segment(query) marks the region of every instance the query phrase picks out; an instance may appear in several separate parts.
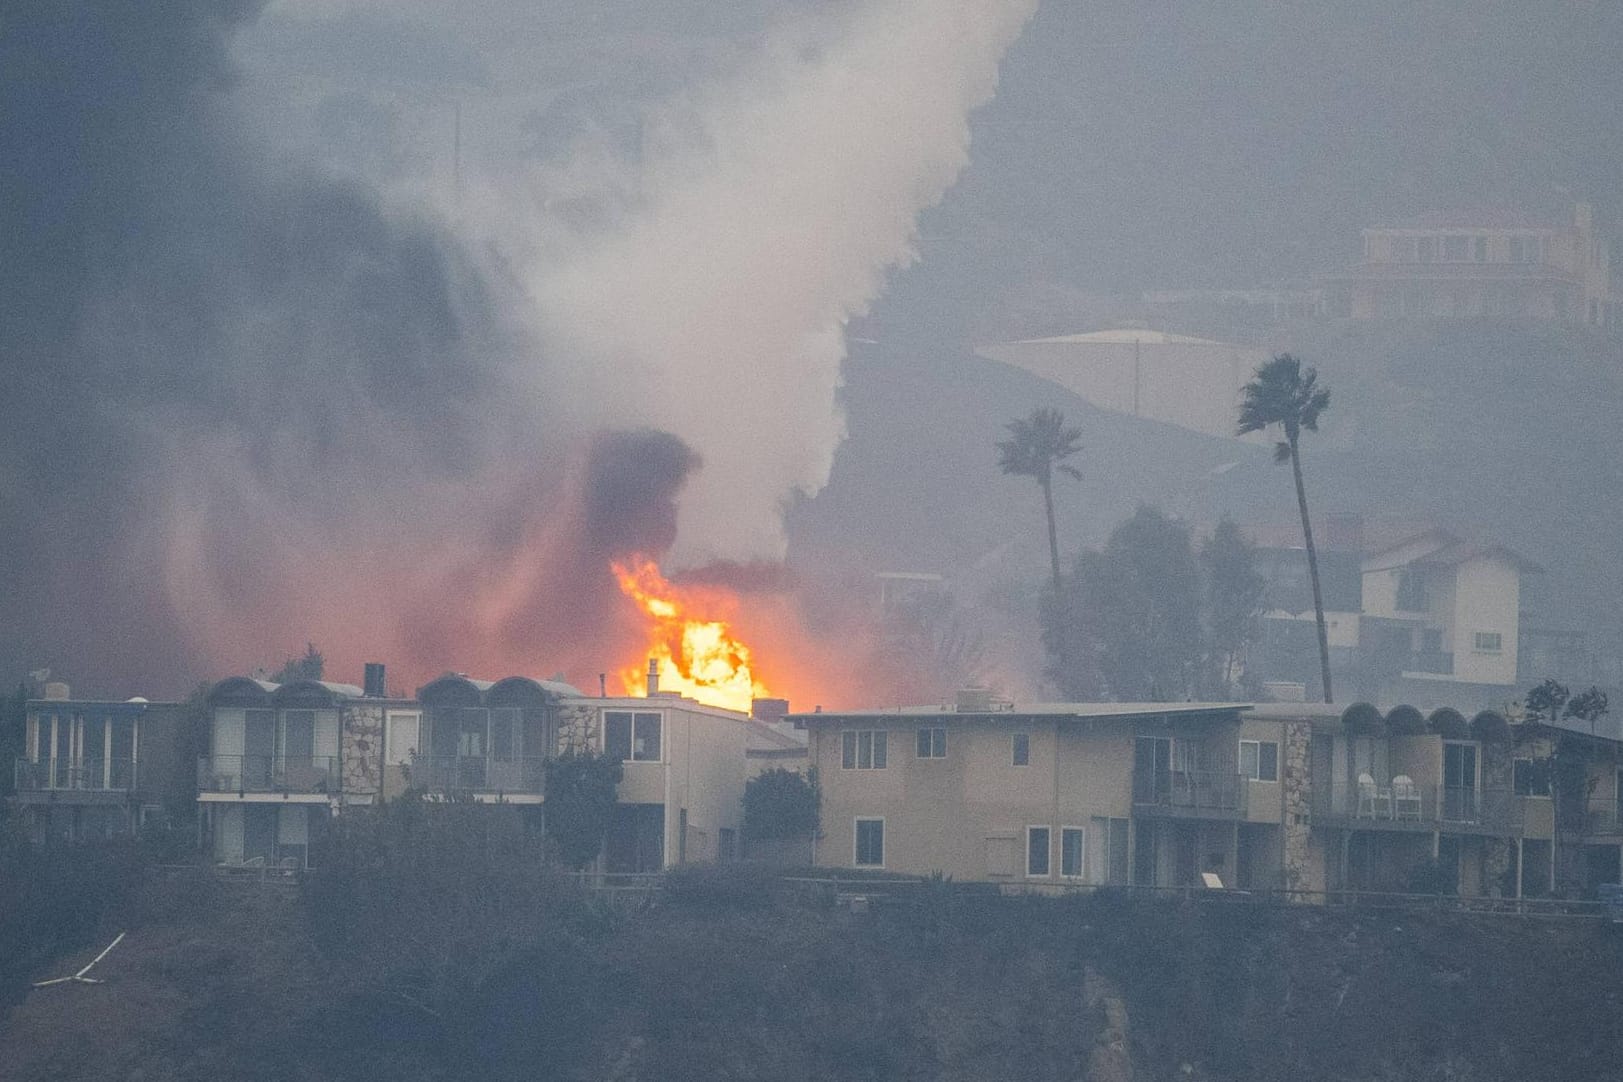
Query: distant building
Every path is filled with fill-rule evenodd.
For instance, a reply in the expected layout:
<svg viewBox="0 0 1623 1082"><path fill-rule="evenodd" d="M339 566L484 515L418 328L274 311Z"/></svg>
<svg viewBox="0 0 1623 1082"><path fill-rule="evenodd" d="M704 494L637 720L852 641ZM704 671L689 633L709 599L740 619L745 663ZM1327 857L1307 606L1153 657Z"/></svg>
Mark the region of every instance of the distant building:
<svg viewBox="0 0 1623 1082"><path fill-rule="evenodd" d="M48 697L27 701L24 756L15 762L13 803L27 832L36 840L84 841L133 834L144 824L163 818L165 797L186 790L175 754L184 706L173 702L73 700L66 684L54 683L45 686Z"/></svg>
<svg viewBox="0 0 1623 1082"><path fill-rule="evenodd" d="M1327 516L1318 548L1333 680L1337 681L1338 699L1362 698L1388 706L1406 703L1428 709L1448 704L1475 709L1501 706L1512 697L1519 679L1521 577L1540 568L1505 546L1461 539L1440 529L1366 531L1358 516ZM1257 547L1257 565L1266 585L1262 638L1250 655L1253 675L1263 681L1300 682L1308 699L1317 697L1320 680L1316 627L1305 553L1292 528L1248 527L1247 532Z"/></svg>
<svg viewBox="0 0 1623 1082"><path fill-rule="evenodd" d="M1333 318L1368 320L1455 318L1492 318L1550 321L1609 326L1618 318L1620 300L1611 280L1609 241L1597 227L1591 205L1580 202L1566 221L1511 211L1435 214L1370 226L1362 231L1363 257L1356 265L1319 277L1326 313Z"/></svg>
<svg viewBox="0 0 1623 1082"><path fill-rule="evenodd" d="M1214 340L1130 327L1070 335L992 344L978 348L980 355L1014 366L1060 385L1100 408L1164 422L1209 435L1232 438L1241 389L1266 355L1263 350Z"/></svg>

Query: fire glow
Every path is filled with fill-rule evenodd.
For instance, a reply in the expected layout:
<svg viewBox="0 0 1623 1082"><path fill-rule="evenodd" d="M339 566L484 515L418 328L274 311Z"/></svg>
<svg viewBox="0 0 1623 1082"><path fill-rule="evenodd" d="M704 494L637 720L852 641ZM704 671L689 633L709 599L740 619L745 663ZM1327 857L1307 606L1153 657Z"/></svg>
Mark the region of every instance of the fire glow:
<svg viewBox="0 0 1623 1082"><path fill-rule="evenodd" d="M748 713L754 698L768 696L767 690L753 675L751 649L735 637L726 619L710 619L726 602L707 591L687 591L668 582L653 561L639 558L629 563L614 563L613 570L622 592L635 602L651 623L647 656L657 662L660 688L705 704ZM631 666L620 673L626 694L639 694L644 686L645 669Z"/></svg>

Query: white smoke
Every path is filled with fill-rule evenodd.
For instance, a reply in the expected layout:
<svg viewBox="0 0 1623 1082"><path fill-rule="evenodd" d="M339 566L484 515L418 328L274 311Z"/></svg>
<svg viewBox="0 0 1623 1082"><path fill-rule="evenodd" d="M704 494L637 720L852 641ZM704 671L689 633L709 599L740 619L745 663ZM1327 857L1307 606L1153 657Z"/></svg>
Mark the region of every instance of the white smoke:
<svg viewBox="0 0 1623 1082"><path fill-rule="evenodd" d="M684 497L677 562L779 556L783 548L781 505L796 490L813 494L825 484L844 427L836 404L847 319L864 312L881 291L888 270L912 262L917 215L943 197L969 160L969 113L994 94L1000 60L1036 7L1036 0L880 0L844 14L838 27L820 26L814 43L802 25L777 37L746 70L700 97L702 146L653 156L639 181L637 209L557 263L535 268L530 279L547 338L580 363L570 391L589 422L647 424L678 434L704 456L705 466Z"/></svg>

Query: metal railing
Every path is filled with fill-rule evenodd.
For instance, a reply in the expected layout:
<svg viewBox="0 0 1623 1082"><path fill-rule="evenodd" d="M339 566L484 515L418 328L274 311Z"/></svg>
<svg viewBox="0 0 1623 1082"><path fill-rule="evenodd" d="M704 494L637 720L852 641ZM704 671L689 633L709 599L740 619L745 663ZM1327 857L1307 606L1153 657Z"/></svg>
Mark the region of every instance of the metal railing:
<svg viewBox="0 0 1623 1082"><path fill-rule="evenodd" d="M485 793L542 794L545 782L545 757L519 757L503 760L487 757L448 757L418 756L406 767L411 787L437 792L455 791Z"/></svg>
<svg viewBox="0 0 1623 1082"><path fill-rule="evenodd" d="M1163 809L1171 813L1230 813L1242 815L1247 811L1248 779L1242 774L1211 771L1174 771L1151 773L1141 771L1134 774L1133 799L1135 806Z"/></svg>
<svg viewBox="0 0 1623 1082"><path fill-rule="evenodd" d="M1345 787L1315 786L1313 805L1315 817L1324 820L1347 820L1356 824L1377 827L1387 824L1398 826L1420 824L1442 829L1451 827L1492 829L1512 832L1522 828L1524 820L1524 801L1509 789L1487 789L1392 783L1370 786L1349 785Z"/></svg>
<svg viewBox="0 0 1623 1082"><path fill-rule="evenodd" d="M53 758L36 761L18 758L14 768L15 790L21 792L46 791L128 791L136 788L137 762L131 758L101 759L79 759Z"/></svg>
<svg viewBox="0 0 1623 1082"><path fill-rule="evenodd" d="M223 793L273 792L286 793L328 793L337 791L339 782L336 756L272 756L212 755L199 759L197 784L200 791Z"/></svg>

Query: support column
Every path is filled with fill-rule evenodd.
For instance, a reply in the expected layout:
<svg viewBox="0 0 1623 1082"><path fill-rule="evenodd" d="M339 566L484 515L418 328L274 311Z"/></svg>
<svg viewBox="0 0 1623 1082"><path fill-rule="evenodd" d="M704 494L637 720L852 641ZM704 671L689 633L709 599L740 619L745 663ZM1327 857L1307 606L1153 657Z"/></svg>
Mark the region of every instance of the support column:
<svg viewBox="0 0 1623 1082"><path fill-rule="evenodd" d="M1523 884L1524 870L1523 855L1524 839L1519 836L1516 840L1516 863L1515 898L1520 901L1523 896Z"/></svg>

